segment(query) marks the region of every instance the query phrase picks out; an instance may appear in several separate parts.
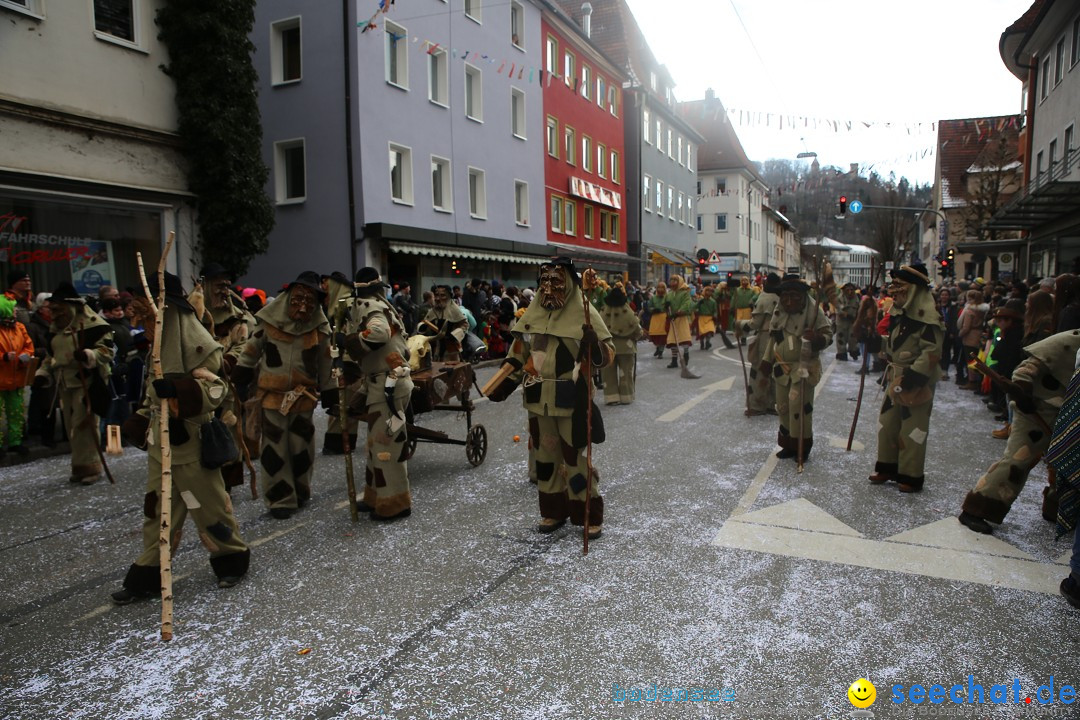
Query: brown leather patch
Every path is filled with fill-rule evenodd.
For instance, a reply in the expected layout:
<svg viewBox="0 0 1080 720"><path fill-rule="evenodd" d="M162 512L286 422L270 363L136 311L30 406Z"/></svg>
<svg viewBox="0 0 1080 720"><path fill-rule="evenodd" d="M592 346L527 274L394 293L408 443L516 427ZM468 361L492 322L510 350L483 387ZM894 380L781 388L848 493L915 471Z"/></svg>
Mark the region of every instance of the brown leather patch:
<svg viewBox="0 0 1080 720"><path fill-rule="evenodd" d="M390 352L385 357L385 363L391 370L406 364L404 360L400 354L396 352Z"/></svg>

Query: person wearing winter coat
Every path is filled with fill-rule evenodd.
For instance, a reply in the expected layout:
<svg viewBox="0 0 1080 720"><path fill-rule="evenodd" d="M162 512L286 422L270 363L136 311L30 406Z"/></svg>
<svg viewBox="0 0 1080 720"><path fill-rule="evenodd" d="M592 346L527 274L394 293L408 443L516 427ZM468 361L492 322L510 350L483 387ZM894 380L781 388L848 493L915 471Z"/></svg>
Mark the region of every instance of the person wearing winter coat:
<svg viewBox="0 0 1080 720"><path fill-rule="evenodd" d="M979 386L981 377L976 373L968 373L968 364L977 358L982 342L983 325L990 306L984 302L982 291L977 290L969 290L966 298L967 302L958 319L957 334L963 348L963 356L957 366L957 383L961 384L961 376L968 378L964 389L976 390Z"/></svg>
<svg viewBox="0 0 1080 720"><path fill-rule="evenodd" d="M23 457L28 453L23 441L26 420L23 401L24 388L27 383L27 370L34 355L34 346L24 325L15 319L16 302L5 296L0 296L0 414L5 419L6 431L0 443L0 456L10 449Z"/></svg>

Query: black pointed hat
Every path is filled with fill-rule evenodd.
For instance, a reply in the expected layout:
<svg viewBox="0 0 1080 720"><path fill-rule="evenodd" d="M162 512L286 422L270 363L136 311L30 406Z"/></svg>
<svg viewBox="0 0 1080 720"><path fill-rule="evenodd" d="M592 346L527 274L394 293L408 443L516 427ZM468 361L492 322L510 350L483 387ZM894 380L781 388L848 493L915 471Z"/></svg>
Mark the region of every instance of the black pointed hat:
<svg viewBox="0 0 1080 720"><path fill-rule="evenodd" d="M298 285L302 285L314 291L319 298L322 298L325 294L321 284L321 280L319 275L313 271L308 270L300 273L295 280L287 285L285 289L287 291Z"/></svg>
<svg viewBox="0 0 1080 720"><path fill-rule="evenodd" d="M194 312L194 309L188 301L179 277L167 271L164 273L165 283L165 294L168 305L181 309ZM150 276L147 281L147 285L156 303L160 292L160 287L158 281L158 275L155 273Z"/></svg>
<svg viewBox="0 0 1080 720"><path fill-rule="evenodd" d="M85 298L79 295L72 283L68 281L62 281L51 294L50 301L60 301L72 303L85 304Z"/></svg>

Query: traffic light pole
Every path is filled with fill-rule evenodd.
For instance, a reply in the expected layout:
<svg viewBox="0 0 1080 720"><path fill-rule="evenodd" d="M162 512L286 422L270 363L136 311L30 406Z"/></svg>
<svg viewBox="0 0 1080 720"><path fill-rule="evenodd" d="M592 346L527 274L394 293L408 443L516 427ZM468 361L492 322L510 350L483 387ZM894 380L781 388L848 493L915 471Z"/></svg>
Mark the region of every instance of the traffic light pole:
<svg viewBox="0 0 1080 720"><path fill-rule="evenodd" d="M922 207L892 206L880 206L863 204L861 209L868 210L890 210L915 213L917 215L923 213L933 213L939 217L943 225L945 237L948 238L948 221L945 215L941 212L932 208Z"/></svg>

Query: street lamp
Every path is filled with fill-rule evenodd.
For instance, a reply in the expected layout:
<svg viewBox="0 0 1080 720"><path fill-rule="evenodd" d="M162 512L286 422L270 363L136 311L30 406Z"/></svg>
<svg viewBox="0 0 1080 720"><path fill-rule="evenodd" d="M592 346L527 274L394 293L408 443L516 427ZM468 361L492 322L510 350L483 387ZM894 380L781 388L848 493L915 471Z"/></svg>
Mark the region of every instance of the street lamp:
<svg viewBox="0 0 1080 720"><path fill-rule="evenodd" d="M817 156L817 152L801 152L796 155L797 159L816 158Z"/></svg>

